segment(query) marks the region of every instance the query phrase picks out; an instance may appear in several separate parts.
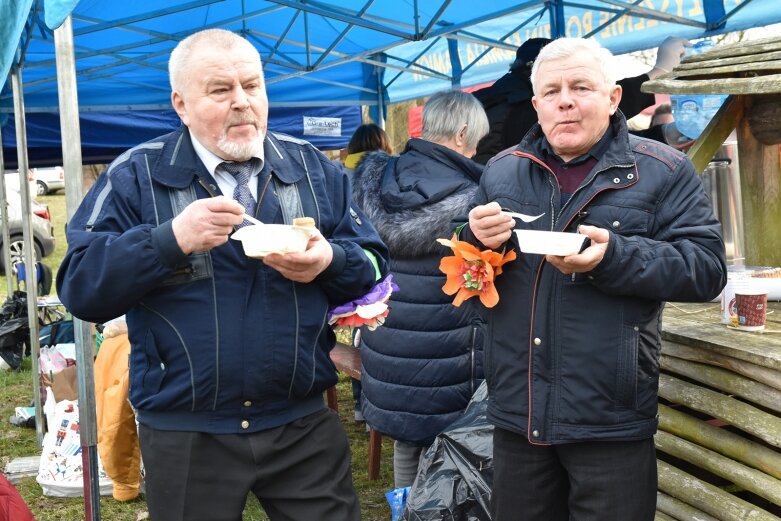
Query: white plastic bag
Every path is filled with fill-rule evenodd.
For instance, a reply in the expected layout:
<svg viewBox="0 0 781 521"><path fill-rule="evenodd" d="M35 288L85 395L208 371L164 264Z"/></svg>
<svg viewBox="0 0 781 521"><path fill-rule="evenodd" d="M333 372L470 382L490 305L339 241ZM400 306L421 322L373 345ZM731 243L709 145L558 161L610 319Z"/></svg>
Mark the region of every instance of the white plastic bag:
<svg viewBox="0 0 781 521"><path fill-rule="evenodd" d="M79 413L77 401L64 400L57 403L54 408L53 420L47 433L44 438L38 473L36 480L41 486L44 495L56 497L78 497L83 496L84 485L83 480L82 453L79 428ZM111 480L107 477L98 459L98 472L100 495L111 495L113 487Z"/></svg>

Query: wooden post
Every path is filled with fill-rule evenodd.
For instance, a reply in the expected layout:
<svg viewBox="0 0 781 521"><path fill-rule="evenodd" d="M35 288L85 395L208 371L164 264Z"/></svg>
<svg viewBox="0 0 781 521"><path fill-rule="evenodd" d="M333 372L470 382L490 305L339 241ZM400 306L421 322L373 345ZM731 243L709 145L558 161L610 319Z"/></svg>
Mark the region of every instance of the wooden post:
<svg viewBox="0 0 781 521"><path fill-rule="evenodd" d="M781 222L781 163L779 157L779 145L764 145L757 140L752 133L748 119L743 118L738 123L737 129L743 213L746 265L769 266L781 266L781 226L777 225ZM746 100L747 105L753 102L749 95Z"/></svg>

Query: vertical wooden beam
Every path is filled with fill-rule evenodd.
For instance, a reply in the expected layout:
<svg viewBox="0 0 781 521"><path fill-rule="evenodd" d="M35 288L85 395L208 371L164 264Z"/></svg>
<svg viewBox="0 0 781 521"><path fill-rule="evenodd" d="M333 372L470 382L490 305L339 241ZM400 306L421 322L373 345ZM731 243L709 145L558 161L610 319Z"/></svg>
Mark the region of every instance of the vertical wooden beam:
<svg viewBox="0 0 781 521"><path fill-rule="evenodd" d="M737 130L745 245L747 265L768 266L781 266L781 189L781 160L779 156L779 145L764 145L754 137L747 119L743 118L738 122ZM752 98L746 97L747 110Z"/></svg>

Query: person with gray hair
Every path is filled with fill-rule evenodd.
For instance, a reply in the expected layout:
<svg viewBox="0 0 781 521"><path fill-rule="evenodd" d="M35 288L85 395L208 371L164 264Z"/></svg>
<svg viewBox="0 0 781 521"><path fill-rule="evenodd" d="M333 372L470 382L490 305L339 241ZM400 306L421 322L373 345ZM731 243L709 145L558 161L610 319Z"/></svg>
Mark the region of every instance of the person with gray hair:
<svg viewBox="0 0 781 521"><path fill-rule="evenodd" d="M389 305L392 309L383 326L373 331L362 330L360 340L363 393L361 403L363 417L372 428L394 439L394 479L396 487L410 486L414 480L421 454L440 432L461 414L483 377L481 361L483 318L471 301L455 308L442 290L446 277L439 269L440 259L450 251L436 242L437 238L451 238L454 232L453 219L466 214L477 191L482 167L470 159L479 141L488 130L487 119L480 103L470 94L459 91L447 91L434 94L424 106L422 138L409 140L400 156L394 157L380 151L367 155L353 174L353 198L372 221L390 250L392 275L400 290L391 296Z"/></svg>
<svg viewBox="0 0 781 521"><path fill-rule="evenodd" d="M653 437L656 431L661 319L664 301L707 302L719 294L726 281L725 251L719 224L693 165L684 154L662 143L630 135L623 114L617 109L623 91L611 75L611 54L592 39L562 38L545 45L533 65L534 107L539 118L517 147L498 154L485 168L477 198L459 237L482 248L521 250L517 259L506 264L494 284L501 300L489 310L485 356L486 378L489 390L488 420L494 425L492 521L652 521L655 515L657 472ZM568 255L525 253L515 230L579 233L585 238L581 249ZM530 223L513 220L500 210L542 216Z"/></svg>
<svg viewBox="0 0 781 521"><path fill-rule="evenodd" d="M58 273L58 295L74 316L98 324L126 313L130 347L129 361L130 400L136 411L150 517L157 521L232 521L241 518L249 493L256 496L271 521L360 521L360 508L352 481L349 443L338 416L324 405L323 392L338 381L329 355L336 337L324 321L331 307L363 297L388 270L387 250L367 218L353 203L346 173L307 142L267 130L268 102L259 52L246 39L223 29L208 29L186 37L172 52L170 63L171 103L184 124L176 131L135 147L117 158L100 176L67 225L68 251ZM229 239L235 228L244 225L245 214L271 225L293 224L294 219L306 217L315 222L304 251L246 255L238 241ZM261 236L268 226L254 227Z"/></svg>

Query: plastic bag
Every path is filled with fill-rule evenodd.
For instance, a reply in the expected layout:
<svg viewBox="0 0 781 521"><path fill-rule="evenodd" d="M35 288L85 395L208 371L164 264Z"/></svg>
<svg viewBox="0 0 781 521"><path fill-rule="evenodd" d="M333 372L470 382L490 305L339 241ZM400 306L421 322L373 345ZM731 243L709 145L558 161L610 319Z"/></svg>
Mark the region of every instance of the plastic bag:
<svg viewBox="0 0 781 521"><path fill-rule="evenodd" d="M387 500L390 506L391 512L391 521L401 521L410 487L404 487L400 488L396 488L391 490L385 494Z"/></svg>
<svg viewBox="0 0 781 521"><path fill-rule="evenodd" d="M449 426L445 431L436 437L434 442L424 454L408 498L404 519L408 521L490 521L490 499L493 477L493 427L486 419L488 400L487 386L484 382L474 394L462 417Z"/></svg>
<svg viewBox="0 0 781 521"><path fill-rule="evenodd" d="M80 438L78 401L63 400L55 404L53 414L47 414L47 418L52 417L53 421L49 423L49 431L44 437L38 475L36 480L41 486L44 495L58 497L78 497L83 495L84 485L83 480L82 451ZM98 460L99 491L101 495L111 495L113 487L111 480L107 476ZM48 399L44 408L51 407Z"/></svg>
<svg viewBox="0 0 781 521"><path fill-rule="evenodd" d="M68 365L67 360L63 353L56 347L40 347L39 368L40 373L46 375L52 373L57 373L65 369Z"/></svg>

